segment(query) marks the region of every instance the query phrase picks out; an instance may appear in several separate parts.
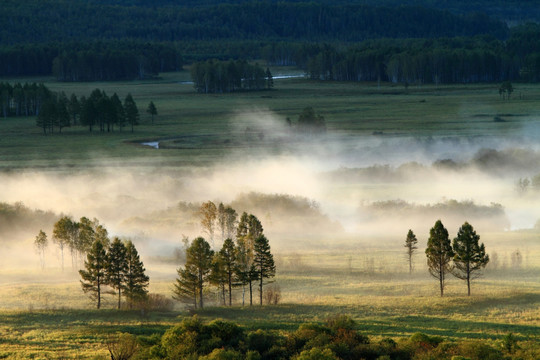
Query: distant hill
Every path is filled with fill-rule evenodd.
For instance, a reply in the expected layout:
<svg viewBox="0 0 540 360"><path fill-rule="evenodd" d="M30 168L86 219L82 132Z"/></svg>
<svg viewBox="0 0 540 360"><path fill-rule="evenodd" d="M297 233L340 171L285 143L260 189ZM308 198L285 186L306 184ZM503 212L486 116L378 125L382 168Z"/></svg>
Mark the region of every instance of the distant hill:
<svg viewBox="0 0 540 360"><path fill-rule="evenodd" d="M483 13L491 17L508 22L511 26L517 23L530 22L540 22L540 7L537 0L318 0L313 2L318 4L387 6L395 6L409 5L425 7L442 10L448 10L454 14ZM93 3L113 5L153 7L170 6L201 7L219 4L243 4L251 2L253 0L157 0L153 1L143 0L94 0ZM305 0L288 0L287 3L295 3L306 2ZM283 2L282 0L271 0L270 2L274 3Z"/></svg>
<svg viewBox="0 0 540 360"><path fill-rule="evenodd" d="M2 1L0 43L4 45L74 41L125 39L159 42L228 39L241 40L358 41L374 38L427 38L488 35L501 39L509 34L505 23L482 14L455 14L445 10L419 6L393 6L389 0L387 5L299 2L243 1L233 4L226 4L208 1L209 5L188 6L192 1L174 3L168 0L153 2L113 0L106 1L56 0L37 0L17 1ZM139 6L128 5L133 3Z"/></svg>

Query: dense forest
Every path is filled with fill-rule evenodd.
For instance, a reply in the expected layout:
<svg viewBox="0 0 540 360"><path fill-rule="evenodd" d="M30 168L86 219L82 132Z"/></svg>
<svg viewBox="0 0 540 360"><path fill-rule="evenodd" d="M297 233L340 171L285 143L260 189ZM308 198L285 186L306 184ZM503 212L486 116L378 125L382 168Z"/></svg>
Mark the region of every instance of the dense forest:
<svg viewBox="0 0 540 360"><path fill-rule="evenodd" d="M146 78L155 76L160 72L181 70L184 62L229 61L264 59L268 65L293 65L304 69L311 79L343 81L386 81L406 83L456 83L518 81L540 81L540 25L523 21L540 19L539 10L534 1L496 1L496 6L483 0L442 2L427 0L412 0L401 2L395 0L319 1L315 2L234 0L219 2L208 0L202 2L161 0L152 3L120 0L80 1L53 0L20 2L4 1L0 20L4 26L0 30L0 76L21 76L54 75L58 81L103 81Z"/></svg>

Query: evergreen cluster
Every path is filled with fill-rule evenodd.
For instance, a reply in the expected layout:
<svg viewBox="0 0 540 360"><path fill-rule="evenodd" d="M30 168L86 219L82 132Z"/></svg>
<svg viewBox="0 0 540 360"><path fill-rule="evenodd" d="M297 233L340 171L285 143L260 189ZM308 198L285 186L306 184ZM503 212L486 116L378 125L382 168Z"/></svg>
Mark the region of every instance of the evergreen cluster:
<svg viewBox="0 0 540 360"><path fill-rule="evenodd" d="M440 295L443 296L447 275L452 274L458 278L466 281L469 297L471 293L470 286L471 281L480 275L480 271L487 265L490 259L486 253L484 244L479 242L480 237L469 223L465 222L460 228L456 236L451 243L449 238L448 231L439 219L430 231L430 234L425 252L427 257L427 263L430 274L434 277L439 280L440 290ZM406 245L410 241L408 235Z"/></svg>
<svg viewBox="0 0 540 360"><path fill-rule="evenodd" d="M52 133L56 127L61 132L62 128L79 124L83 126L87 126L91 133L97 126L100 132L109 132L114 131L115 125L121 131L125 126L130 125L132 133L135 127L139 122L139 112L136 104L130 93L126 96L123 103L115 92L110 98L105 92L99 89L95 89L87 98L83 96L79 99L74 93L69 98L62 92L57 94L49 92L49 96L45 100L41 106L41 110L37 115L36 125L43 129L44 133ZM152 116L158 113L154 106L151 113Z"/></svg>
<svg viewBox="0 0 540 360"><path fill-rule="evenodd" d="M265 70L257 64L253 65L245 61L229 61L207 60L207 61L194 63L191 68L191 75L196 91L200 93L225 93L243 90L259 90L273 87L273 80L271 72L268 68Z"/></svg>
<svg viewBox="0 0 540 360"><path fill-rule="evenodd" d="M282 42L268 45L263 49L263 56L271 65L295 65L301 67L311 79L342 81L387 81L397 83L421 84L426 83L467 83L512 81L516 80L534 82L540 81L540 26L535 24L526 24L512 29L510 38L505 41L498 40L492 37L447 38L427 39L384 39L370 40L355 44L344 45L293 43Z"/></svg>
<svg viewBox="0 0 540 360"><path fill-rule="evenodd" d="M198 237L190 243L186 243L186 261L184 266L178 269L178 277L174 286L174 298L179 301L190 304L195 308L204 306L204 289L211 285L216 287L224 305L232 306L232 296L233 288L242 288L242 304L245 303L246 291L249 291L249 304L253 305L253 287L257 285L259 292L259 303L263 304L263 288L275 274L276 269L268 240L263 233L263 226L256 216L244 212L238 222L236 212L231 208L221 204L217 207L211 202L206 202L200 207L201 223L204 231L208 233L212 243L215 230L216 223L221 230L223 243L220 251L213 251L210 244L203 237ZM234 227L236 231L235 240L229 237L225 238L225 234L231 235Z"/></svg>
<svg viewBox="0 0 540 360"><path fill-rule="evenodd" d="M105 285L113 289L110 293L118 295L118 309L121 309L121 301L122 295L127 299L130 310L136 302L144 299L148 294L147 288L149 284L149 277L145 275L145 269L143 264L134 245L131 241L122 242L119 238L115 238L110 244L98 239L94 240L90 249L89 249L85 263L84 269L79 271L83 291L96 301L96 305L98 309L101 307L101 300L104 293Z"/></svg>

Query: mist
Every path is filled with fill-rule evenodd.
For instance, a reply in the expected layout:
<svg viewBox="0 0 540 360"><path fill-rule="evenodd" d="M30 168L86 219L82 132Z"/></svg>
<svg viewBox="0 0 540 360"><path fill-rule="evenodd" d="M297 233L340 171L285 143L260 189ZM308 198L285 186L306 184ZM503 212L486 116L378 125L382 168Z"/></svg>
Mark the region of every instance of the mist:
<svg viewBox="0 0 540 360"><path fill-rule="evenodd" d="M110 161L102 165L96 160L88 170L60 169L53 171L27 170L0 174L2 186L0 201L9 204L20 202L30 209L58 216L65 214L77 219L83 216L99 219L111 236L132 237L143 256L167 256L180 245L183 236L193 237L203 235L196 212L201 203L209 200L231 205L240 213L244 211L255 214L262 222L273 249L281 252L345 246L371 245L400 246L409 228L424 239L436 220L441 219L452 235L463 222L468 221L482 232L490 232L532 228L540 217L540 210L533 206L540 193L532 188L526 193L516 191L516 181L521 177L533 177L540 172L540 152L530 137L500 138L491 136L411 137L394 134L355 136L329 131L321 136L306 136L294 132L284 121L268 111L259 109L236 114L228 126L241 146L231 147L220 162L210 166L171 167L151 166L111 166ZM0 241L11 249L0 254L0 265L29 264L14 259L16 253L32 247L33 240L41 228L50 236L53 224L28 221L29 225L0 233Z"/></svg>

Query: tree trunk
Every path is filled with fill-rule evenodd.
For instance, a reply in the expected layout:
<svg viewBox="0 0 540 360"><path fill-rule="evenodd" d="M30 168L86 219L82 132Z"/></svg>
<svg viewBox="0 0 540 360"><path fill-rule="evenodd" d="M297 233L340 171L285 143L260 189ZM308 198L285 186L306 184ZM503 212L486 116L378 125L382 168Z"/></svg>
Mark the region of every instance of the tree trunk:
<svg viewBox="0 0 540 360"><path fill-rule="evenodd" d="M97 309L100 309L101 301L101 296L100 285L100 281L98 277L97 284Z"/></svg>
<svg viewBox="0 0 540 360"><path fill-rule="evenodd" d="M470 265L471 264L467 263L467 285L468 291L468 295L469 297L471 293L470 288Z"/></svg>
<svg viewBox="0 0 540 360"><path fill-rule="evenodd" d="M250 306L254 305L253 304L252 291L252 281L250 278L249 283L249 288L250 302Z"/></svg>
<svg viewBox="0 0 540 360"><path fill-rule="evenodd" d="M119 286L118 293L118 309L122 308L121 307L121 289Z"/></svg>
<svg viewBox="0 0 540 360"><path fill-rule="evenodd" d="M263 276L262 272L258 275L260 275L259 292L260 291L260 304L262 307L263 303Z"/></svg>
<svg viewBox="0 0 540 360"><path fill-rule="evenodd" d="M228 277L228 282L229 300L229 306L232 306L232 276L231 272L229 272Z"/></svg>

